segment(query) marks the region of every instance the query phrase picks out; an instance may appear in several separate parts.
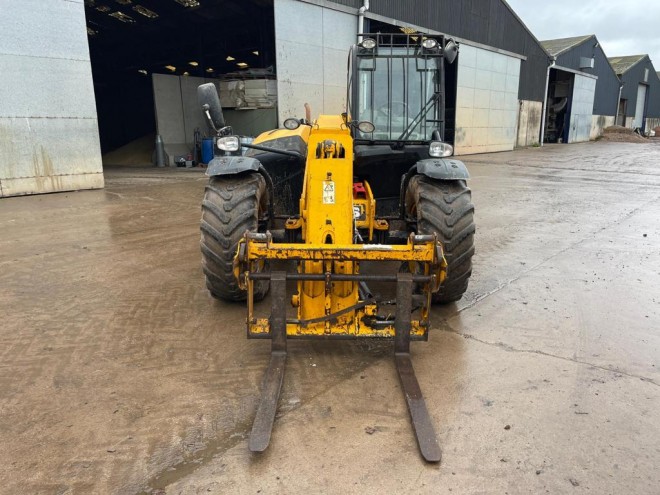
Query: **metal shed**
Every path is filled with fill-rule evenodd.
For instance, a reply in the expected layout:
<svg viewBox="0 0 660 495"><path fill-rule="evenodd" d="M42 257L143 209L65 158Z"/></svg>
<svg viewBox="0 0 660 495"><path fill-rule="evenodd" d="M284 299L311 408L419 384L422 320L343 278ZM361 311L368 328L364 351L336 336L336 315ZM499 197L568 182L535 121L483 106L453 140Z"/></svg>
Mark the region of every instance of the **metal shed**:
<svg viewBox="0 0 660 495"><path fill-rule="evenodd" d="M643 131L660 125L660 79L648 55L639 55L614 57L608 58L622 82L622 86L617 117L617 123L626 127L639 128Z"/></svg>
<svg viewBox="0 0 660 495"><path fill-rule="evenodd" d="M134 144L140 142L141 163L150 164L155 134L162 135L172 164L198 151L198 130L205 127L196 108L195 85L208 79L219 80L220 76L252 69L261 86L255 89L246 82L240 96L258 101L268 99L266 107L228 109L227 120L239 132L252 135L277 125L286 117L302 115L304 102L310 102L314 115L345 111L347 55L360 30L408 28L425 33L449 35L461 44L461 52L451 74L451 136L458 154L511 150L517 145L538 144L549 55L504 0L376 0L310 0L197 0L85 1L53 0L44 8L38 0L12 1L12 11L0 21L0 60L7 69L0 74L0 93L8 104L0 108L0 125L6 128L12 145L0 149L0 196L6 196L103 187L103 165L124 163L107 159L112 154L135 164Z"/></svg>
<svg viewBox="0 0 660 495"><path fill-rule="evenodd" d="M561 142L565 143L587 141L601 135L604 128L614 124L617 110L617 102L621 83L595 35L582 36L542 41L542 45L554 59L550 70L547 99L548 103L545 120L544 138L546 142Z"/></svg>
<svg viewBox="0 0 660 495"><path fill-rule="evenodd" d="M461 43L461 53L457 62L454 143L458 154L463 154L511 150L516 146L528 146L539 142L545 83L549 57L539 42L504 0L416 0L405 2L394 0L380 0L371 3L363 0L302 0L296 1L328 6L332 4L343 7L347 13L361 9L369 27L380 29L385 25L400 27L411 27L423 32L442 34L452 37ZM279 4L292 0L275 0L276 12Z"/></svg>

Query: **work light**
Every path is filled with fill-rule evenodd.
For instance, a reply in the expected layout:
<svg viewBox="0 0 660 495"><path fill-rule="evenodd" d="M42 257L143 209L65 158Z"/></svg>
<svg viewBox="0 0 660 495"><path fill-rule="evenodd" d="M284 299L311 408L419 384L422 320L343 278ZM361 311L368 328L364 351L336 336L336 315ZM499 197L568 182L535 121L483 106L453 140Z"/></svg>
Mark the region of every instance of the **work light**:
<svg viewBox="0 0 660 495"><path fill-rule="evenodd" d="M425 38L422 42L422 47L428 50L431 50L437 48L438 44L437 40L436 40L432 38Z"/></svg>
<svg viewBox="0 0 660 495"><path fill-rule="evenodd" d="M450 144L438 141L431 141L429 148L429 155L432 157L442 158L443 157L449 157L453 155L453 148Z"/></svg>
<svg viewBox="0 0 660 495"><path fill-rule="evenodd" d="M222 137L217 140L217 146L219 150L230 152L234 152L239 150L240 146L239 138L236 136L225 136L227 137Z"/></svg>
<svg viewBox="0 0 660 495"><path fill-rule="evenodd" d="M376 46L376 41L372 38L365 38L360 44L363 48L371 50L375 48Z"/></svg>

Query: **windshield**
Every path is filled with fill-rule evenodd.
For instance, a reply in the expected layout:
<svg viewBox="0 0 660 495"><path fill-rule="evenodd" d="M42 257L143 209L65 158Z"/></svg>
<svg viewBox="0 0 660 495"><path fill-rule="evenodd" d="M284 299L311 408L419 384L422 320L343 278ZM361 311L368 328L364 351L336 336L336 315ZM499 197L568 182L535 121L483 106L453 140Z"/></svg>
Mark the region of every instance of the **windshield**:
<svg viewBox="0 0 660 495"><path fill-rule="evenodd" d="M370 121L376 126L373 134L358 133L359 138L378 140L389 140L426 141L431 139L433 130L437 127L435 88L438 84L437 58L410 57L410 52L405 48L381 48L375 57L357 57L358 80L357 111L353 118Z"/></svg>

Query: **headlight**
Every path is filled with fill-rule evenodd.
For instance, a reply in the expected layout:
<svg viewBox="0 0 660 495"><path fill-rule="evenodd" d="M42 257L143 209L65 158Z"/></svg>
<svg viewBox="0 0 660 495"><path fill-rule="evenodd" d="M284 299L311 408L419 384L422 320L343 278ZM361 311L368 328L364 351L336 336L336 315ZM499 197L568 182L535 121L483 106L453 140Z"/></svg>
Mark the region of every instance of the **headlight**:
<svg viewBox="0 0 660 495"><path fill-rule="evenodd" d="M300 127L300 125L301 125L299 120L294 118L289 118L285 120L283 124L286 129L290 130L294 130Z"/></svg>
<svg viewBox="0 0 660 495"><path fill-rule="evenodd" d="M453 147L450 144L438 141L434 141L430 143L429 154L431 157L435 157L439 158L452 156L454 151Z"/></svg>
<svg viewBox="0 0 660 495"><path fill-rule="evenodd" d="M376 130L374 124L368 121L360 121L357 125L358 129L363 133L372 133Z"/></svg>
<svg viewBox="0 0 660 495"><path fill-rule="evenodd" d="M228 136L226 137L222 137L217 140L217 146L219 150L230 152L234 152L240 150L240 144L238 136Z"/></svg>
<svg viewBox="0 0 660 495"><path fill-rule="evenodd" d="M422 41L422 45L424 49L430 50L434 49L438 47L438 41L432 38L426 38Z"/></svg>
<svg viewBox="0 0 660 495"><path fill-rule="evenodd" d="M373 50L376 46L376 41L372 38L364 38L360 44L360 46L366 49Z"/></svg>

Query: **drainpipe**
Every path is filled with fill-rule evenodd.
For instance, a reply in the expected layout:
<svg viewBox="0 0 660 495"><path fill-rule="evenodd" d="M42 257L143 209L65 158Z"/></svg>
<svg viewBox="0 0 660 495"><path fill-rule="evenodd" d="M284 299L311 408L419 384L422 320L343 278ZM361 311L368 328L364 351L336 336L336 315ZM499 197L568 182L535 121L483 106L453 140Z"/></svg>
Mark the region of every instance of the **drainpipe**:
<svg viewBox="0 0 660 495"><path fill-rule="evenodd" d="M365 14L369 9L369 0L363 0L363 5L358 11L358 43L362 42L362 34L364 30L364 20Z"/></svg>
<svg viewBox="0 0 660 495"><path fill-rule="evenodd" d="M548 93L549 83L550 71L556 64L556 57L553 56L551 59L551 63L547 69L544 99L542 117L542 122L540 140L540 146L544 145L545 130L547 109Z"/></svg>
<svg viewBox="0 0 660 495"><path fill-rule="evenodd" d="M616 111L615 121L614 126L618 125L618 121L620 105L621 97L623 86L623 82L620 83L619 95L618 95ZM625 116L624 119L623 125L625 128Z"/></svg>

